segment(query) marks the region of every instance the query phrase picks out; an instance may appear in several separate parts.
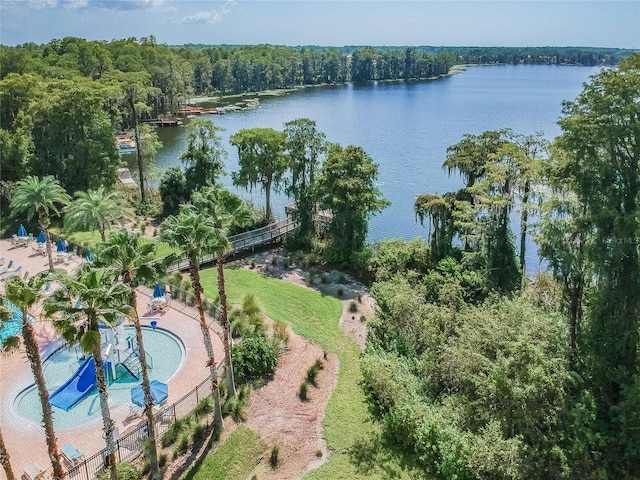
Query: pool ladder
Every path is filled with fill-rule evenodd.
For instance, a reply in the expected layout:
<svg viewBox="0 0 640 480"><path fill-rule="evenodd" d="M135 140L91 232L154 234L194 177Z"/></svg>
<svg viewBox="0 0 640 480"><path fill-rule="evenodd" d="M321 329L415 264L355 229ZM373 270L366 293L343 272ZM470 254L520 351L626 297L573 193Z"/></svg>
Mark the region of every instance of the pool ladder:
<svg viewBox="0 0 640 480"><path fill-rule="evenodd" d="M136 346L132 351L125 359L122 364L127 371L133 376L137 379L139 379L141 374L141 365L139 357L139 350ZM150 354L145 350L145 354L147 362L147 366L150 368L153 368L153 360Z"/></svg>

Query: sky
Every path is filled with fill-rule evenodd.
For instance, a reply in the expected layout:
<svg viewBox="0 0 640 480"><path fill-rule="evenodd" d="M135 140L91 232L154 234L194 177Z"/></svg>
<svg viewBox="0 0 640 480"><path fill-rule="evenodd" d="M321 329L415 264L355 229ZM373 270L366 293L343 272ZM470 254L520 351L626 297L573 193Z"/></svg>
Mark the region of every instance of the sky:
<svg viewBox="0 0 640 480"><path fill-rule="evenodd" d="M394 46L584 46L640 49L640 1L610 0L525 1L515 0L437 0L363 0L353 1L331 0L72 0L0 0L0 44L11 45L33 42L40 44L68 36L107 41L126 38L155 36L158 43L173 45L186 44L247 44L343 46L349 45Z"/></svg>

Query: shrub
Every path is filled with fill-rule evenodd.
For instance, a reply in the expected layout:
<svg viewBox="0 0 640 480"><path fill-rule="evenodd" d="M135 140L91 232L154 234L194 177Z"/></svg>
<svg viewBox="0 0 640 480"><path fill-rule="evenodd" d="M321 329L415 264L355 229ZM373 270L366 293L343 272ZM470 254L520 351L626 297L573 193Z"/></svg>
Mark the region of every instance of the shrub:
<svg viewBox="0 0 640 480"><path fill-rule="evenodd" d="M143 476L142 472L138 471L131 463L125 462L126 463L121 463L116 466L117 476L119 480L142 480ZM99 475L98 480L110 480L110 471L111 470L107 469Z"/></svg>
<svg viewBox="0 0 640 480"><path fill-rule="evenodd" d="M163 452L158 457L158 463L161 468L165 466L168 460L168 456L167 454Z"/></svg>
<svg viewBox="0 0 640 480"><path fill-rule="evenodd" d="M185 433L181 435L176 448L176 452L180 455L186 453L189 448L190 438L190 436L186 433Z"/></svg>
<svg viewBox="0 0 640 480"><path fill-rule="evenodd" d="M352 300L350 303L349 307L349 311L352 313L354 313L358 311L358 306L356 302Z"/></svg>
<svg viewBox="0 0 640 480"><path fill-rule="evenodd" d="M201 416L213 412L213 402L212 397L208 396L200 401L196 406L193 412L196 416Z"/></svg>
<svg viewBox="0 0 640 480"><path fill-rule="evenodd" d="M344 291L343 288L339 288L337 291L337 292L339 296L343 296L344 295Z"/></svg>
<svg viewBox="0 0 640 480"><path fill-rule="evenodd" d="M277 468L279 459L279 447L276 445L273 446L270 456L270 464L273 469Z"/></svg>
<svg viewBox="0 0 640 480"><path fill-rule="evenodd" d="M230 416L237 423L239 423L246 420L246 414L245 410L246 402L234 397L228 398L224 404L222 411L224 416Z"/></svg>
<svg viewBox="0 0 640 480"><path fill-rule="evenodd" d="M298 395L301 401L307 401L308 399L308 387L306 381L300 385L300 386Z"/></svg>
<svg viewBox="0 0 640 480"><path fill-rule="evenodd" d="M277 365L278 360L277 356L278 352L274 346L266 337L262 332L258 331L252 333L244 338L239 344L233 346L232 351L232 359L235 373L235 377L238 383L249 383L262 378L271 378Z"/></svg>
<svg viewBox="0 0 640 480"><path fill-rule="evenodd" d="M315 364L307 370L307 373L306 378L309 383L314 386L317 386L316 381L317 374L318 374L320 369Z"/></svg>
<svg viewBox="0 0 640 480"><path fill-rule="evenodd" d="M323 362L322 360L318 358L314 364L314 367L318 370L322 370L324 367ZM325 351L325 357L324 357L326 360L326 353Z"/></svg>
<svg viewBox="0 0 640 480"><path fill-rule="evenodd" d="M166 432L162 435L161 440L161 446L165 447L169 446L175 443L178 438L180 434L186 430L188 426L188 422L184 419L177 419L170 425Z"/></svg>

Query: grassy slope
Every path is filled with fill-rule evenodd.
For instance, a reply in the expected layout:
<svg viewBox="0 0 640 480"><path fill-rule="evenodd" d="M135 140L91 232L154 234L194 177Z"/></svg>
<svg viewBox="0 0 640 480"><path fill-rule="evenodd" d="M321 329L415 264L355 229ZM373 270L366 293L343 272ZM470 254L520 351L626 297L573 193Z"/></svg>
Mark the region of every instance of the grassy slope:
<svg viewBox="0 0 640 480"><path fill-rule="evenodd" d="M359 366L360 350L358 345L343 333L338 324L342 311L342 303L336 299L286 282L266 277L246 269L226 268L225 277L229 304L240 303L244 295L252 293L267 316L273 319L290 323L295 332L316 343L326 350L338 356L340 365L337 385L329 401L324 422L324 435L331 451L330 459L324 466L307 474L306 479L348 480L367 479L387 479L391 473L393 478L402 479L417 478L416 474L410 475L389 452L379 448L376 438L378 429L369 421L364 396L358 384L361 375ZM214 268L202 271L202 280L206 295L210 298L217 298L217 281ZM366 472L355 466L349 451L358 452L365 467L376 466L375 471Z"/></svg>
<svg viewBox="0 0 640 480"><path fill-rule="evenodd" d="M260 460L266 454L267 446L257 433L244 426L239 426L219 447L191 469L182 479L187 480L225 480L244 479L248 477Z"/></svg>

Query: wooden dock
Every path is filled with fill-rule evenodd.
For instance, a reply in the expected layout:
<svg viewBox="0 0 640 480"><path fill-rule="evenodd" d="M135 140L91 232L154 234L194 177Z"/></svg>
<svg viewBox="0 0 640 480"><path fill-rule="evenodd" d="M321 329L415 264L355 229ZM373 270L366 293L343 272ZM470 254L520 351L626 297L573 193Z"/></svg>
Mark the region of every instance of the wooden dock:
<svg viewBox="0 0 640 480"><path fill-rule="evenodd" d="M142 120L143 123L148 124L153 126L162 127L181 126L183 123L179 118L175 117L169 117L165 118L161 118L151 119Z"/></svg>

